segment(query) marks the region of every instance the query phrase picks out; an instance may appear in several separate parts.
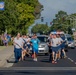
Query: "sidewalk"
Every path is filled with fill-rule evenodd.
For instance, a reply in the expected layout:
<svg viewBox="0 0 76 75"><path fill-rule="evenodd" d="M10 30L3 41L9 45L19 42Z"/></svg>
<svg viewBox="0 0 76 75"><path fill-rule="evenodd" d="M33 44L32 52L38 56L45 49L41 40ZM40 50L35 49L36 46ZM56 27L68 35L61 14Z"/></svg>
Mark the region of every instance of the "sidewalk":
<svg viewBox="0 0 76 75"><path fill-rule="evenodd" d="M14 52L13 49L14 51L14 47L13 46L9 46L5 48L4 47L1 51L0 49L0 67L5 67L3 66L7 65L7 59L9 59L13 56Z"/></svg>

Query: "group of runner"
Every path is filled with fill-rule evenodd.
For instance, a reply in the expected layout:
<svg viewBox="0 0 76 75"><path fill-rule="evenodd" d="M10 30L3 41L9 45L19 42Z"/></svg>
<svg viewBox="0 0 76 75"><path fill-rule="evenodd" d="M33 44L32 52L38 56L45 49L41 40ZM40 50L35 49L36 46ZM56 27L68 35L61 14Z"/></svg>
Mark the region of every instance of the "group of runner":
<svg viewBox="0 0 76 75"><path fill-rule="evenodd" d="M15 61L17 62L21 60L23 60L21 61L25 60L25 56L27 55L30 56L30 51L29 53L30 49L30 45L32 48L32 55L33 61L37 61L38 50L38 46L40 42L39 39L38 39L36 34L34 34L30 39L30 37L25 35L23 36L19 35L21 34L19 32L16 37L15 36L13 43L14 41L14 49ZM65 45L65 40L64 42L63 38L61 38L59 34L50 34L50 35L47 40L48 40L47 43L48 41L49 51L50 57L50 61L53 63L57 63L57 59L60 59L62 54L61 53L62 51L64 59L66 56L65 49L64 51Z"/></svg>
<svg viewBox="0 0 76 75"><path fill-rule="evenodd" d="M19 32L16 37L15 36L13 43L14 41L14 47L15 61L17 62L21 60L25 60L26 53L27 55L31 55L30 54L29 50L30 52L29 48L30 50L30 46L32 46L32 50L33 58L34 61L37 61L38 48L39 40L38 40L36 35L34 34L30 39L30 37L25 35L23 36L19 35L21 34Z"/></svg>
<svg viewBox="0 0 76 75"><path fill-rule="evenodd" d="M64 36L60 36L60 34L53 33L55 34L50 34L50 38L49 36L48 41L49 43L48 44L49 48L50 58L49 60L53 62L51 63L57 63L57 59L58 61L63 55L63 58L66 58L66 54L64 49L65 47L65 42L67 41L63 40L66 38Z"/></svg>

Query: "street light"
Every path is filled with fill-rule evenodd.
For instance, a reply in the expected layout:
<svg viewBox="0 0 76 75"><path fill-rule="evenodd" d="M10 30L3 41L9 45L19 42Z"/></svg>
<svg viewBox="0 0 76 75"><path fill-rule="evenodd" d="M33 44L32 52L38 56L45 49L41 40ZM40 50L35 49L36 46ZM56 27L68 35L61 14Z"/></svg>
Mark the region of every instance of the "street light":
<svg viewBox="0 0 76 75"><path fill-rule="evenodd" d="M45 21L44 20L44 17L41 17L41 22Z"/></svg>

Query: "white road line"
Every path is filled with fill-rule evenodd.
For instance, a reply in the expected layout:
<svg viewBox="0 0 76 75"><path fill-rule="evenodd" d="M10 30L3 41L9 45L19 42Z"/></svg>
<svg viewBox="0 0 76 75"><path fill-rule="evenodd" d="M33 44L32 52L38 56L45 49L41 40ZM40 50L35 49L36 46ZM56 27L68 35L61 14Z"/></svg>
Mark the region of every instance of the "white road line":
<svg viewBox="0 0 76 75"><path fill-rule="evenodd" d="M76 62L72 59L67 56L68 60L70 60L72 62L76 64Z"/></svg>
<svg viewBox="0 0 76 75"><path fill-rule="evenodd" d="M41 70L45 71L43 70L50 71L66 71L71 70L76 71L76 67L13 67L9 68L0 68L0 71L5 71L3 70L8 71L18 71L31 70Z"/></svg>

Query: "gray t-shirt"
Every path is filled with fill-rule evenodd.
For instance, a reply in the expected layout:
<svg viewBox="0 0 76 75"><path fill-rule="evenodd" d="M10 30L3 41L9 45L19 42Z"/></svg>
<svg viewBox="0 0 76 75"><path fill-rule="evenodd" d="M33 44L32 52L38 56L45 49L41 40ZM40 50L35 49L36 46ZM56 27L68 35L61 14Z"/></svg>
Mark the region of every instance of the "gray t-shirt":
<svg viewBox="0 0 76 75"><path fill-rule="evenodd" d="M57 38L52 38L51 42L51 46L56 47L59 45L59 39Z"/></svg>

